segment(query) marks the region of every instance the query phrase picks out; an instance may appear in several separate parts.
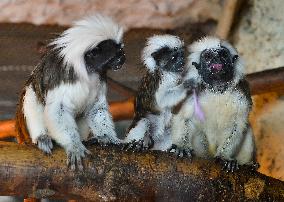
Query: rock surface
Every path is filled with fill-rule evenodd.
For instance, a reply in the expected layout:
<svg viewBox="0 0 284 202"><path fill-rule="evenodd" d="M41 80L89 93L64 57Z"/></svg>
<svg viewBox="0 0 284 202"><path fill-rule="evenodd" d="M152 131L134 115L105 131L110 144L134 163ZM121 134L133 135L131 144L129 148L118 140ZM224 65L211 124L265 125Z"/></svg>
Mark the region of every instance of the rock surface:
<svg viewBox="0 0 284 202"><path fill-rule="evenodd" d="M221 5L220 0L210 0L206 1L192 0L123 0L116 1L110 0L84 0L80 1L76 0L31 0L27 1L23 0L2 0L0 3L0 22L29 22L35 24L49 24L70 25L71 22L85 15L90 15L99 12L113 17L127 28L135 28L139 27L158 28L166 29L173 28L184 25L187 22L198 22L210 19L217 20L221 12Z"/></svg>
<svg viewBox="0 0 284 202"><path fill-rule="evenodd" d="M247 73L273 68L279 67L284 65L284 28L284 17L283 13L284 9L284 5L282 1L276 0L250 0L246 10L241 18L240 25L236 31L234 37L235 41L235 45L239 51L244 57L247 67Z"/></svg>
<svg viewBox="0 0 284 202"><path fill-rule="evenodd" d="M234 39L234 44L246 61L247 73L284 66L284 28L284 14L283 16L284 5L282 1L276 0L250 0L241 18L239 25L235 31L233 41ZM254 106L251 120L257 144L258 152L258 160L261 165L260 172L274 177L279 179L284 180L284 144L283 140L284 136L284 100L284 91L281 95L274 94L272 93L254 97Z"/></svg>

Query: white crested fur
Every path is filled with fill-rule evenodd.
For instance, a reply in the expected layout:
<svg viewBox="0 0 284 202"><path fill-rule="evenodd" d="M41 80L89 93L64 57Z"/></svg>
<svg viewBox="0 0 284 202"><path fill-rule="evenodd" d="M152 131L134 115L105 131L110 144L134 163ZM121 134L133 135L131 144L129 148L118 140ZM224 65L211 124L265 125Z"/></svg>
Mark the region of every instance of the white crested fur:
<svg viewBox="0 0 284 202"><path fill-rule="evenodd" d="M188 49L190 53L201 52L206 49L216 48L220 48L221 46L221 39L214 37L207 36L209 37L204 37L197 41L192 43L188 48Z"/></svg>
<svg viewBox="0 0 284 202"><path fill-rule="evenodd" d="M43 105L39 102L33 89L30 85L26 87L26 92L24 97L23 106L23 112L25 116L27 127L28 130L33 143L37 144L37 140L39 136L47 134L47 129L45 126L43 118L43 111L44 109Z"/></svg>
<svg viewBox="0 0 284 202"><path fill-rule="evenodd" d="M197 80L201 80L201 79L197 72L196 67L191 63L193 62L200 63L200 54L206 49L216 48L217 49L221 47L221 46L225 47L230 51L231 55L237 55L239 56L237 60L236 61L235 66L236 74L234 79L234 83L237 84L240 79L243 78L244 74L244 62L240 56L239 55L236 49L229 43L225 41L215 37L209 37L209 36L201 39L193 43L189 46L188 47L189 53L190 53L188 57L188 67L189 71L186 77L190 78L195 77L199 79Z"/></svg>
<svg viewBox="0 0 284 202"><path fill-rule="evenodd" d="M252 160L254 148L254 144L251 129L246 133L243 132L247 126L248 122L249 105L246 102L243 94L233 89L229 89L225 92L217 95L214 93L206 90L199 95L199 99L201 107L205 115L205 123L202 122L194 116L194 103L192 97L189 97L183 105L180 111L173 119L172 136L173 144L181 145L186 138L189 142L185 143L189 148L194 150L194 154L199 157L214 157L218 156L228 160L232 160L232 157L237 156L239 165L252 163ZM241 141L245 138L245 142ZM239 152L238 148L241 147Z"/></svg>
<svg viewBox="0 0 284 202"><path fill-rule="evenodd" d="M60 48L60 53L63 58L65 63L74 67L75 72L81 77L88 80L88 77L85 66L84 57L84 53L88 50L96 46L99 42L109 39L114 39L117 43L121 42L123 34L123 29L116 23L110 18L105 16L99 15L94 15L75 22L73 26L62 33L62 35L51 43L51 45L55 45L55 48Z"/></svg>
<svg viewBox="0 0 284 202"><path fill-rule="evenodd" d="M148 39L145 47L142 52L142 59L147 68L150 72L154 72L156 67L156 63L154 59L151 55L153 53L162 48L167 46L170 48L179 48L183 46L184 44L177 36L169 35L156 35L149 38Z"/></svg>

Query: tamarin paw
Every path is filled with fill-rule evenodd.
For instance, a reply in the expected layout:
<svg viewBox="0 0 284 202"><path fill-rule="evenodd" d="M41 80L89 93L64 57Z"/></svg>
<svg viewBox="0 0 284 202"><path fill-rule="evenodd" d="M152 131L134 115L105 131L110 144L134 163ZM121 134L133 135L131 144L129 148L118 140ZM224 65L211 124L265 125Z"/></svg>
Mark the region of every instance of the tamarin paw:
<svg viewBox="0 0 284 202"><path fill-rule="evenodd" d="M132 150L138 152L150 149L153 145L152 139L148 141L147 142L143 140L137 140L139 141L133 140L132 142L128 143L125 144L123 148L123 150L127 150L125 151Z"/></svg>
<svg viewBox="0 0 284 202"><path fill-rule="evenodd" d="M173 144L169 150L168 148L168 152L175 154L178 158L180 157L184 157L189 159L192 160L192 151L194 150L187 148L183 148L176 146L178 145Z"/></svg>
<svg viewBox="0 0 284 202"><path fill-rule="evenodd" d="M106 135L102 135L104 136L96 136L93 141L94 143L96 142L102 146L106 146L110 144L115 144L117 145L121 143L121 140L115 137L113 137Z"/></svg>
<svg viewBox="0 0 284 202"><path fill-rule="evenodd" d="M186 79L183 83L184 88L189 89L187 90L192 90L196 88L197 88L197 84L195 80L196 79L188 79L187 81Z"/></svg>
<svg viewBox="0 0 284 202"><path fill-rule="evenodd" d="M223 158L222 163L222 170L226 171L227 172L234 172L238 170L239 170L239 166L237 160L224 160Z"/></svg>
<svg viewBox="0 0 284 202"><path fill-rule="evenodd" d="M250 166L249 164L249 168L253 171L257 171L260 166L261 165L257 162L252 163Z"/></svg>
<svg viewBox="0 0 284 202"><path fill-rule="evenodd" d="M73 145L69 148L68 148L66 152L67 154L67 166L70 166L70 169L74 171L76 168L76 166L78 170L82 171L83 169L82 159L87 155L91 154L91 152L85 148L86 147L82 144L80 145Z"/></svg>
<svg viewBox="0 0 284 202"><path fill-rule="evenodd" d="M39 136L37 140L37 144L38 148L42 150L43 152L47 154L51 154L51 151L53 147L53 144L51 138L47 135L46 134L44 135Z"/></svg>
<svg viewBox="0 0 284 202"><path fill-rule="evenodd" d="M139 140L139 141L134 140L131 142L127 143L123 146L123 150L127 151L131 150L136 151L138 152L143 150L143 140Z"/></svg>

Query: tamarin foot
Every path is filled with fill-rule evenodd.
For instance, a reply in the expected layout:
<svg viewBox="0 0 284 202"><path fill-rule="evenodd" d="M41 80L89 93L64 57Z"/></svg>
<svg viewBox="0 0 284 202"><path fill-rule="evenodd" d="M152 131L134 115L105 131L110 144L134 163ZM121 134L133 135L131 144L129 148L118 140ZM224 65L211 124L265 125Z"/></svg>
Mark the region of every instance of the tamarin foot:
<svg viewBox="0 0 284 202"><path fill-rule="evenodd" d="M261 165L257 162L253 162L252 164L248 165L248 168L253 171L257 171L260 166Z"/></svg>
<svg viewBox="0 0 284 202"><path fill-rule="evenodd" d="M174 144L173 144L169 150L168 148L168 152L175 154L178 157L184 157L189 159L192 160L192 151L194 150L187 148L181 148Z"/></svg>
<svg viewBox="0 0 284 202"><path fill-rule="evenodd" d="M46 134L44 135L39 136L37 140L37 144L38 148L42 150L43 152L47 154L51 154L51 151L53 147L53 144L51 138L47 135Z"/></svg>
<svg viewBox="0 0 284 202"><path fill-rule="evenodd" d="M222 170L223 170L227 172L234 172L238 170L239 170L239 166L237 160L222 160L222 165L223 163L222 167L223 165Z"/></svg>
<svg viewBox="0 0 284 202"><path fill-rule="evenodd" d="M73 170L73 172L76 168L80 171L84 170L83 169L82 159L85 158L86 155L90 155L92 153L88 150L87 150L83 144L77 145L73 145L75 144L68 146L66 150L67 156L67 166L70 166L71 170Z"/></svg>
<svg viewBox="0 0 284 202"><path fill-rule="evenodd" d="M132 142L128 143L125 144L123 148L123 150L130 151L128 150L132 150L138 152L150 149L153 145L153 141L150 137L149 139L151 140L147 141L143 140L137 140L139 141L133 140Z"/></svg>

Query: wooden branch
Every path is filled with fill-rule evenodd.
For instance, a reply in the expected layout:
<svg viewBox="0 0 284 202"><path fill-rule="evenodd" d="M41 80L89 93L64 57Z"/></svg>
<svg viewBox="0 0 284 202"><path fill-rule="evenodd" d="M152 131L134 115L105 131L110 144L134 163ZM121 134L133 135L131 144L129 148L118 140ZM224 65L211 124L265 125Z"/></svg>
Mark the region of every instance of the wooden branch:
<svg viewBox="0 0 284 202"><path fill-rule="evenodd" d="M112 89L116 91L122 95L127 96L125 97L130 97L135 95L136 93L136 91L116 81L109 77L107 77L108 86Z"/></svg>
<svg viewBox="0 0 284 202"><path fill-rule="evenodd" d="M263 94L261 93L278 92L284 92L284 67L280 67L278 68L266 70L259 72L248 74L246 77L249 83L252 95Z"/></svg>
<svg viewBox="0 0 284 202"><path fill-rule="evenodd" d="M40 202L40 199L31 198L28 198L24 199L24 202Z"/></svg>
<svg viewBox="0 0 284 202"><path fill-rule="evenodd" d="M243 0L225 0L223 8L223 11L218 22L218 24L216 30L216 35L221 38L223 39L227 39L229 35L232 25L234 21L234 17Z"/></svg>
<svg viewBox="0 0 284 202"><path fill-rule="evenodd" d="M124 120L128 120L133 118L134 112L134 97L130 97L128 100L119 102L112 102L110 103L110 107L109 109L113 117L114 121Z"/></svg>
<svg viewBox="0 0 284 202"><path fill-rule="evenodd" d="M10 137L14 137L16 136L15 131L15 121L13 120L9 120L5 121L0 121L0 139L8 138Z"/></svg>
<svg viewBox="0 0 284 202"><path fill-rule="evenodd" d="M51 156L44 155L41 151L34 147L5 142L0 142L0 195L12 195L37 198L57 198L85 200L92 201L111 200L124 201L131 200L152 201L156 200L163 201L243 201L249 200L258 201L284 201L284 182L266 176L243 167L240 171L232 174L220 170L220 166L212 161L202 160L195 160L191 163L188 159L178 159L166 153L152 151L137 153L122 151L119 148L94 146L89 148L94 156L84 161L85 167L83 172L73 172L67 169L66 164L66 156L64 152L61 148L56 148Z"/></svg>

